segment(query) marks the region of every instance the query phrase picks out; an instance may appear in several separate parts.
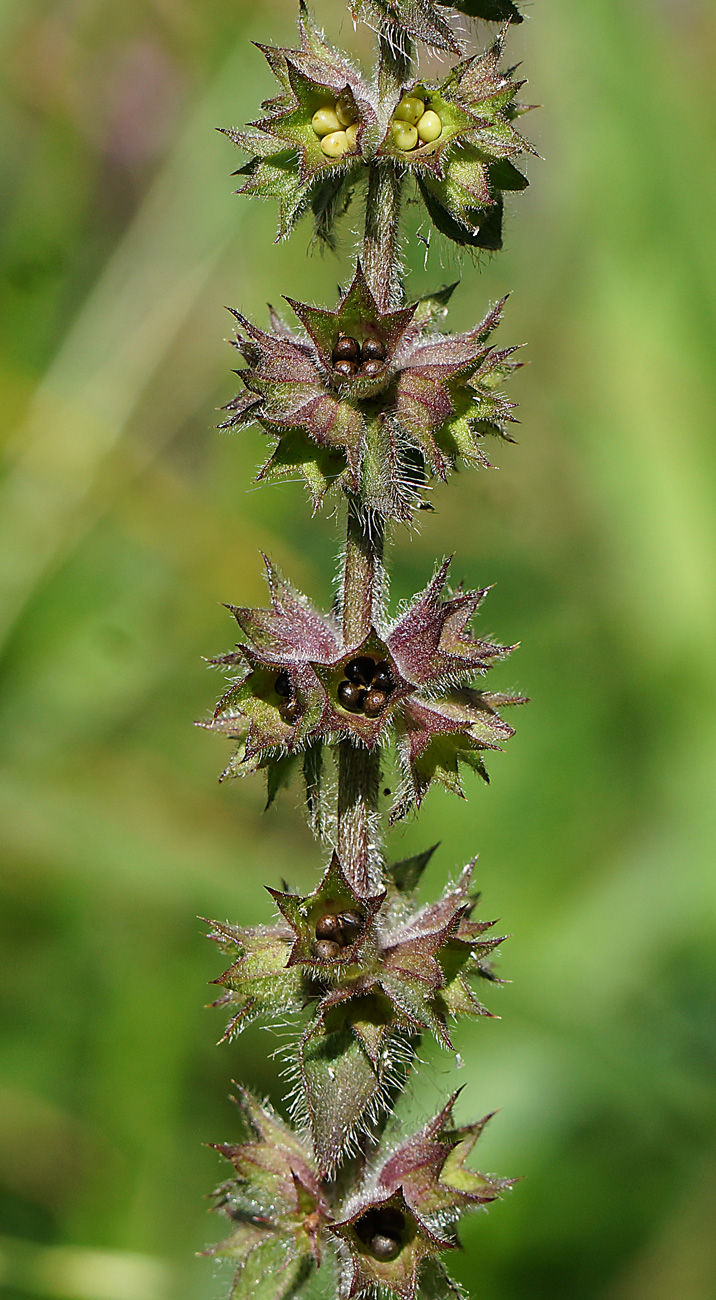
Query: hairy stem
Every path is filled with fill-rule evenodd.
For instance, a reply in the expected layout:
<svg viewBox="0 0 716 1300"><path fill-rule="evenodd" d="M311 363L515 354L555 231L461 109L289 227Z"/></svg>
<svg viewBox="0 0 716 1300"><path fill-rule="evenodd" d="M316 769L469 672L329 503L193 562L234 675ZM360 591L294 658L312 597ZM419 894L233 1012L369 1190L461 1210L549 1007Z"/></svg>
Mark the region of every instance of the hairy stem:
<svg viewBox="0 0 716 1300"><path fill-rule="evenodd" d="M363 268L372 292L381 311L386 311L400 304L402 297L399 249L399 221L403 180L390 164L371 163L370 168L362 259Z"/></svg>
<svg viewBox="0 0 716 1300"><path fill-rule="evenodd" d="M384 556L385 530L383 517L360 505L358 498L349 495L348 503L347 534L341 600L344 644L348 647L357 647L368 633L372 625L381 615L385 584Z"/></svg>
<svg viewBox="0 0 716 1300"><path fill-rule="evenodd" d="M407 33L389 24L379 34L379 87L381 98L397 95L411 78L414 69L415 55L415 45Z"/></svg>
<svg viewBox="0 0 716 1300"><path fill-rule="evenodd" d="M393 166L373 163L370 168L362 258L364 270L373 293L382 311L400 304L402 297L399 248L399 226L403 179ZM402 88L410 78L414 63L415 51L413 43L406 34L391 26L385 26L379 35L379 54L378 75L381 98L388 101L398 99Z"/></svg>
<svg viewBox="0 0 716 1300"><path fill-rule="evenodd" d="M338 748L338 854L346 876L357 894L366 896L379 884L379 871L376 817L376 811L380 780L380 757L378 751L356 746L344 739Z"/></svg>
<svg viewBox="0 0 716 1300"><path fill-rule="evenodd" d="M380 753L344 741L338 746L338 854L345 872L357 892L365 894L379 881L379 857L377 842L376 817L380 778ZM341 599L344 645L349 648L358 647L380 615L384 589L384 524L382 518L363 508L354 496L348 498L347 533Z"/></svg>

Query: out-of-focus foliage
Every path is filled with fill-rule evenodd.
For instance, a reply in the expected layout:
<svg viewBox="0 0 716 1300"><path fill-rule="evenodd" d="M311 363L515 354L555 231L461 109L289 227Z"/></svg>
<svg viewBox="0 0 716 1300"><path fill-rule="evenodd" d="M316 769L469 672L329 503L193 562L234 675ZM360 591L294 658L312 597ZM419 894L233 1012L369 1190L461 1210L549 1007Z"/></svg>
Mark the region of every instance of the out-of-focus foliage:
<svg viewBox="0 0 716 1300"><path fill-rule="evenodd" d="M254 118L271 78L249 40L293 40L294 5L243 0L4 0L0 13L5 98L0 157L2 231L0 361L5 459L0 494L2 929L0 1140L0 1266L5 1293L82 1300L156 1300L223 1296L230 1278L190 1255L220 1235L201 1198L220 1176L218 1157L201 1142L238 1140L237 1117L226 1099L231 1074L269 1094L278 1078L272 1039L252 1026L236 1044L213 1048L224 1023L202 1008L203 984L221 972L196 915L255 926L271 914L264 882L310 892L321 864L290 797L263 815L260 781L216 786L220 741L189 725L209 712L218 688L199 656L225 650L232 624L219 602L262 603L260 548L325 607L337 530L329 516L310 526L301 484L248 489L263 448L258 430L228 440L211 431L213 409L231 397L228 302L261 324L282 295L332 304L348 261L304 254L302 240L274 248L266 206L230 196L233 149L213 127ZM458 1123L503 1107L481 1141L480 1167L527 1177L504 1202L465 1227L461 1280L503 1300L710 1300L716 1290L714 1129L716 644L715 253L716 19L710 0L536 0L508 37L511 63L525 56L530 99L546 106L524 124L547 163L529 165L533 186L506 219L506 252L479 277L468 259L452 301L452 327L463 330L510 288L506 327L533 364L512 385L522 404L521 446L500 448L501 469L437 488L420 532L397 537L394 599L424 586L435 554L457 550L454 569L472 587L494 582L487 632L523 648L494 673L497 688L531 694L509 754L492 762L492 783L454 810L440 791L429 796L420 823L392 833L392 859L443 841L426 874L426 898L477 850L484 911L512 933L499 972L514 983L494 996L504 1020L454 1034L465 1067L456 1076L440 1054L403 1102L406 1125L420 1127L459 1080ZM415 296L457 278L455 255L434 236L427 261L419 208L407 250ZM316 8L333 38L367 53L367 37L323 2Z"/></svg>

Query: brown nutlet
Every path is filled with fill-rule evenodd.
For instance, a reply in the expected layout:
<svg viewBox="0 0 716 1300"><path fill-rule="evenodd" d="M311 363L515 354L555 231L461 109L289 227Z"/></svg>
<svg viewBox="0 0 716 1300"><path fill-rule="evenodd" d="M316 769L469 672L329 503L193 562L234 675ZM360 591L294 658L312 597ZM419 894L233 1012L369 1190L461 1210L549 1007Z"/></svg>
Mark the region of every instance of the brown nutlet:
<svg viewBox="0 0 716 1300"><path fill-rule="evenodd" d="M345 378L350 378L354 377L357 371L357 363L347 360L339 360L334 366L334 372L339 375Z"/></svg>
<svg viewBox="0 0 716 1300"><path fill-rule="evenodd" d="M360 371L361 375L368 377L373 377L384 371L384 362L374 359L370 359L365 361Z"/></svg>
<svg viewBox="0 0 716 1300"><path fill-rule="evenodd" d="M364 688L347 680L340 683L337 690L338 703L349 712L358 713L363 711L363 704L365 692Z"/></svg>
<svg viewBox="0 0 716 1300"><path fill-rule="evenodd" d="M368 656L358 656L347 663L344 669L345 675L349 682L368 686L372 683L376 665L374 660Z"/></svg>
<svg viewBox="0 0 716 1300"><path fill-rule="evenodd" d="M292 724L296 721L300 713L300 707L297 700L293 697L282 700L278 707L279 713L284 722Z"/></svg>
<svg viewBox="0 0 716 1300"><path fill-rule="evenodd" d="M327 913L320 917L316 924L315 931L317 940L336 940L340 933L341 927L341 923L337 915L331 913Z"/></svg>
<svg viewBox="0 0 716 1300"><path fill-rule="evenodd" d="M361 349L357 340L351 336L344 335L338 339L333 349L332 358L334 364L339 361L351 361L358 362L361 357Z"/></svg>
<svg viewBox="0 0 716 1300"><path fill-rule="evenodd" d="M342 913L336 918L344 946L348 945L354 942L360 932L361 926L361 920L356 912L347 911Z"/></svg>
<svg viewBox="0 0 716 1300"><path fill-rule="evenodd" d="M381 1233L376 1233L372 1238L370 1242L370 1248L371 1252L376 1259L380 1261L392 1261L399 1255L402 1248L401 1242L395 1238L389 1235Z"/></svg>
<svg viewBox="0 0 716 1300"><path fill-rule="evenodd" d="M292 686L289 675L286 671L281 671L277 677L274 686L276 693L281 696L287 698L292 695Z"/></svg>
<svg viewBox="0 0 716 1300"><path fill-rule="evenodd" d="M319 940L313 946L314 955L323 960L333 960L340 956L342 950L339 944L330 940Z"/></svg>
<svg viewBox="0 0 716 1300"><path fill-rule="evenodd" d="M386 692L371 688L365 695L363 706L366 716L371 717L378 717L384 710L388 701L388 697Z"/></svg>
<svg viewBox="0 0 716 1300"><path fill-rule="evenodd" d="M389 664L385 661L379 661L375 666L375 671L373 676L372 685L375 689L388 693L395 689L395 682Z"/></svg>
<svg viewBox="0 0 716 1300"><path fill-rule="evenodd" d="M364 361L373 360L385 361L387 354L387 349L385 343L380 339L373 337L369 337L364 342L361 349L362 355Z"/></svg>

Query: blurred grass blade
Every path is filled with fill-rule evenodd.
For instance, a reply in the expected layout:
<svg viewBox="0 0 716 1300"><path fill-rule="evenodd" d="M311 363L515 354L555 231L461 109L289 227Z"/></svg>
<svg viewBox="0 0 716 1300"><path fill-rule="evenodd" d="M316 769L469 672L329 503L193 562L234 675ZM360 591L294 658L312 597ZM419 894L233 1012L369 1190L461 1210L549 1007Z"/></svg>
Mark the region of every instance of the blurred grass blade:
<svg viewBox="0 0 716 1300"><path fill-rule="evenodd" d="M228 60L179 140L130 228L114 253L34 395L24 424L10 441L8 470L0 491L0 640L4 641L42 577L76 537L82 521L82 505L91 493L101 465L123 436L140 399L233 239L242 219L243 208L231 202L223 185L220 201L207 202L206 193L217 189L216 158L210 146L212 133L232 88L240 81L241 66L238 53Z"/></svg>

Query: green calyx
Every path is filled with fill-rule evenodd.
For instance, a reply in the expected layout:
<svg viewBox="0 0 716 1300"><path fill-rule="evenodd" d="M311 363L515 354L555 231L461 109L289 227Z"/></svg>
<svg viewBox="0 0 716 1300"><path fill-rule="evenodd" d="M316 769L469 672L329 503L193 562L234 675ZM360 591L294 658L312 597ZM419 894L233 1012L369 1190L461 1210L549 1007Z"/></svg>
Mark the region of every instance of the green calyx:
<svg viewBox="0 0 716 1300"><path fill-rule="evenodd" d="M441 83L432 86L420 81L406 88L378 151L413 174L435 226L455 243L492 250L501 247L504 193L526 189L528 182L512 161L531 148L513 126L516 118L524 109L515 98L524 82L518 82L500 68L504 45L504 33L482 54L467 59L455 66Z"/></svg>
<svg viewBox="0 0 716 1300"><path fill-rule="evenodd" d="M489 958L503 940L488 934L494 923L472 919L477 897L472 890L474 863L470 863L437 903L420 906L414 896L430 852L389 869L384 891L366 897L351 887L335 853L317 889L305 896L270 889L280 915L273 925L247 929L214 923L209 935L231 959L231 965L217 981L226 991L214 1004L231 1014L224 1038L234 1037L256 1014L271 1022L290 1015L302 1024L295 1056L297 1113L309 1124L320 1167L332 1170L348 1144L384 1111L412 1064L419 1035L429 1030L441 1045L451 1048L450 1024L460 1016L486 1016L490 1014L476 996L474 981L495 982Z"/></svg>
<svg viewBox="0 0 716 1300"><path fill-rule="evenodd" d="M462 334L444 334L434 328L453 287L427 300L387 312L380 311L359 262L352 283L333 311L288 299L303 329L291 330L273 314L271 332L262 331L238 313L235 345L248 365L236 372L244 388L226 408L227 416L219 428L234 432L257 422L275 443L258 476L259 481L301 474L317 507L328 492L349 491L359 495L367 508L387 517L407 520L422 503L421 490L433 476L444 480L460 459L473 466L490 466L481 444L488 435L509 441L514 407L500 390L516 367L515 348L495 348L490 340L501 319L504 302L497 303L478 326Z"/></svg>

